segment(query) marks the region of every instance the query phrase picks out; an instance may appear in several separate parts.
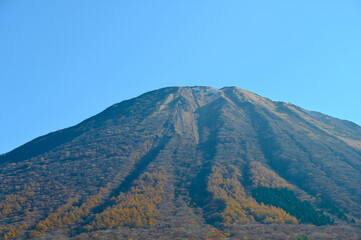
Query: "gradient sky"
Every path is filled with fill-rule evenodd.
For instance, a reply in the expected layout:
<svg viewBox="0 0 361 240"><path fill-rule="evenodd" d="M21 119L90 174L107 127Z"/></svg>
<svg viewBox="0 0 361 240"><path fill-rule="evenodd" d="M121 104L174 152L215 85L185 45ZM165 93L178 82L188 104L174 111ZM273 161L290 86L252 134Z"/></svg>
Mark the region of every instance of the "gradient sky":
<svg viewBox="0 0 361 240"><path fill-rule="evenodd" d="M224 86L237 86L273 100L289 102L310 110L314 110L361 124L361 0L262 1L220 0L144 1L136 0L127 1L55 0L0 0L0 154L9 151L40 135L76 124L115 103L131 98L148 91L168 86L205 85L220 88Z"/></svg>

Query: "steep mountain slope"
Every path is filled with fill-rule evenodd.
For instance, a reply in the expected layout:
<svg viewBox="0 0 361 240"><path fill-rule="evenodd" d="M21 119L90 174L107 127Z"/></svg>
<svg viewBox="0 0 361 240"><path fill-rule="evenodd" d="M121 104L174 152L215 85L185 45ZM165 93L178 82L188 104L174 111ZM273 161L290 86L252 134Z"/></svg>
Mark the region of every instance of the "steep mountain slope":
<svg viewBox="0 0 361 240"><path fill-rule="evenodd" d="M40 236L51 239L54 234L67 238L79 238L119 236L119 238L183 238L228 237L237 239L254 231L260 236L268 237L256 229L262 228L274 235L281 231L290 235L282 239L293 239L298 233L293 226L298 223L299 233L305 232L320 239L324 237L346 237L350 239L358 234L358 223L361 216L361 128L355 124L303 109L293 105L269 100L247 91L234 87L218 89L207 87L171 87L150 92L133 99L116 104L97 115L75 126L40 137L0 157L0 230L3 237L34 238ZM237 230L246 225L251 227L240 236Z"/></svg>

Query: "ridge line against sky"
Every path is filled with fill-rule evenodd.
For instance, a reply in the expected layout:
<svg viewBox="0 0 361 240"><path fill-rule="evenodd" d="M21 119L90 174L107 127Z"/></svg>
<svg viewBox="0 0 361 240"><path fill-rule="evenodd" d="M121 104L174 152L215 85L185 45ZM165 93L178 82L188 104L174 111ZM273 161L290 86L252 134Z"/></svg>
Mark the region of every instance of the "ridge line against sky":
<svg viewBox="0 0 361 240"><path fill-rule="evenodd" d="M357 109L361 101L361 67L361 2L356 0L336 1L332 0L308 1L202 1L118 1L112 0L104 2L94 1L47 0L20 1L2 0L0 4L0 153L5 153L41 135L74 125L116 103L155 89L170 86L209 86L220 88L227 86L236 86L272 100L288 102L309 110L318 111L331 116L361 124L361 112Z"/></svg>

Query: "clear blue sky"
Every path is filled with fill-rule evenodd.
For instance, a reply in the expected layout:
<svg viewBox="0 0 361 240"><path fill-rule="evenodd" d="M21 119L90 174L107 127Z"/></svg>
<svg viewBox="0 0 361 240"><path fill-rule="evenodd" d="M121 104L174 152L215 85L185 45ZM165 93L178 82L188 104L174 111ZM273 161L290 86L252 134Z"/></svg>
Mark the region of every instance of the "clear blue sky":
<svg viewBox="0 0 361 240"><path fill-rule="evenodd" d="M361 124L361 0L260 1L220 0L216 1L206 0L159 1L155 0L107 1L75 0L0 0L0 154L9 151L40 135L74 125L113 104L136 96L147 91L168 86L205 85L218 88L234 85L272 99L290 102L310 110L314 110Z"/></svg>

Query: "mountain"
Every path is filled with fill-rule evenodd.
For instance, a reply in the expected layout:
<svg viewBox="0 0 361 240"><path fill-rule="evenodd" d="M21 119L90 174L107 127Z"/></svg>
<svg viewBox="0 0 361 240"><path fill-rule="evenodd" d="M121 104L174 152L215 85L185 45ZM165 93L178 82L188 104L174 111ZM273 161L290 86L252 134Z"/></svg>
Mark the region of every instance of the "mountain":
<svg viewBox="0 0 361 240"><path fill-rule="evenodd" d="M50 133L29 142L0 157L0 236L5 239L116 239L311 239L360 239L361 197L361 127L351 122L338 119L319 113L306 110L291 104L273 101L237 87L227 87L220 89L208 87L170 87L146 93L140 96L114 105L97 115L69 128Z"/></svg>

